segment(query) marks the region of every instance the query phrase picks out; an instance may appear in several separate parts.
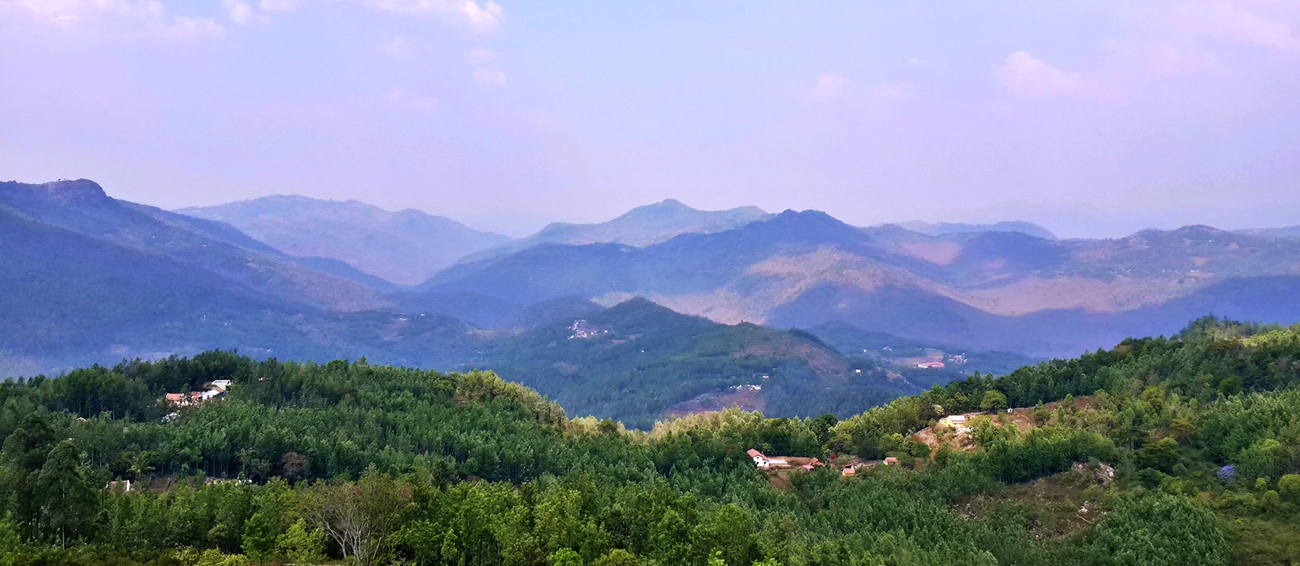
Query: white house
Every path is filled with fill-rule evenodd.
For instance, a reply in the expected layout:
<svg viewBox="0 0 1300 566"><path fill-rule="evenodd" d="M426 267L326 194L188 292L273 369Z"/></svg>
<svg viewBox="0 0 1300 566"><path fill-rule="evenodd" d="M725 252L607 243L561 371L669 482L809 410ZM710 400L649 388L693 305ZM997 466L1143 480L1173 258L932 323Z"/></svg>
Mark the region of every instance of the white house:
<svg viewBox="0 0 1300 566"><path fill-rule="evenodd" d="M969 430L967 417L964 415L951 415L940 420L942 425L955 429L959 433L968 432Z"/></svg>
<svg viewBox="0 0 1300 566"><path fill-rule="evenodd" d="M212 388L218 389L222 391L228 391L232 383L232 380L215 380L211 382Z"/></svg>
<svg viewBox="0 0 1300 566"><path fill-rule="evenodd" d="M767 469L773 467L781 468L790 466L785 459L773 459L769 458L755 449L751 449L746 452L753 460L757 468L762 469Z"/></svg>

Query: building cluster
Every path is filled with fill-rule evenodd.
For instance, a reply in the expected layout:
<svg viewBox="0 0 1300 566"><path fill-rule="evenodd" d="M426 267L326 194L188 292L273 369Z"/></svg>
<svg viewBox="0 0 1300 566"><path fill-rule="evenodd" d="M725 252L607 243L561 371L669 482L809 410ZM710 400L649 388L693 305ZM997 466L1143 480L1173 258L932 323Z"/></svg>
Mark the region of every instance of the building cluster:
<svg viewBox="0 0 1300 566"><path fill-rule="evenodd" d="M210 400L223 397L232 384L231 380L216 380L209 383L205 390L186 393L167 393L165 399L168 404L177 407L184 407L197 405Z"/></svg>
<svg viewBox="0 0 1300 566"><path fill-rule="evenodd" d="M572 340L596 338L603 335L608 335L610 331L606 329L599 328L589 323L584 318L576 321L569 327L571 334L568 338Z"/></svg>
<svg viewBox="0 0 1300 566"><path fill-rule="evenodd" d="M753 460L758 469L789 468L792 466L789 460L784 458L770 458L759 451L755 449L751 449L746 452ZM810 471L818 467L826 465L817 458L806 459L802 458L794 458L796 464L800 461L806 461L806 463L799 465L800 468Z"/></svg>
<svg viewBox="0 0 1300 566"><path fill-rule="evenodd" d="M756 468L763 470L792 468L791 459L796 465L800 462L807 462L796 467L811 471L818 467L823 467L827 465L816 458L807 459L803 458L772 458L755 449L751 449L746 452L754 461ZM887 466L900 464L897 457L886 457L883 461L854 463L845 466L839 471L843 477L854 477L859 469L869 469L879 464ZM836 458L832 454L832 459Z"/></svg>

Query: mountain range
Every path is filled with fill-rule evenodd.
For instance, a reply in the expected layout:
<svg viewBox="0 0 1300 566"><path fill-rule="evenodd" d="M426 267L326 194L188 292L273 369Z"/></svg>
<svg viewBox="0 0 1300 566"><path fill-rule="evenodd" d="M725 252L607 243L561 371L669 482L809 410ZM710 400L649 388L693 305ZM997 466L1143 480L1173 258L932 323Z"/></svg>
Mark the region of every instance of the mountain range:
<svg viewBox="0 0 1300 566"><path fill-rule="evenodd" d="M703 211L692 208L673 198L658 203L638 207L618 217L602 223L588 224L551 223L534 235L476 254L470 254L462 261L470 261L507 255L542 244L582 245L596 243L613 243L639 247L660 243L682 234L720 232L770 217L768 213L757 207L741 207L723 211Z"/></svg>
<svg viewBox="0 0 1300 566"><path fill-rule="evenodd" d="M1032 223L1021 221L1004 221L990 224L941 223L930 223L919 221L910 221L896 224L900 227L922 234L933 236L990 232L1012 232L1021 233L1048 240L1056 240L1057 238L1054 234L1042 227Z"/></svg>
<svg viewBox="0 0 1300 566"><path fill-rule="evenodd" d="M679 311L727 323L746 321L778 327L809 327L835 321L899 336L1045 356L1067 355L1129 336L1173 333L1190 319L1209 313L1269 322L1294 322L1300 315L1300 240L1226 232L1199 225L1171 231L1144 231L1125 238L1104 240L1047 240L1016 232L997 231L929 236L891 225L863 228L847 225L822 212L788 212L715 234L689 234L643 248L614 244L534 247L508 256L463 263L440 273L422 286L430 293L469 292L527 302L577 294L607 305L638 295Z"/></svg>
<svg viewBox="0 0 1300 566"><path fill-rule="evenodd" d="M277 195L214 206L177 210L181 214L227 223L255 239L287 254L298 256L330 258L342 261L357 270L399 285L419 284L464 256L509 242L510 238L499 234L477 231L451 219L410 209L392 212L353 200L343 202L322 200L299 196Z"/></svg>
<svg viewBox="0 0 1300 566"><path fill-rule="evenodd" d="M0 372L10 375L56 372L70 366L223 348L284 359L353 359L445 369L489 368L560 400L568 410L645 425L667 412L736 401L779 415L859 412L866 406L977 370L1004 372L1020 364L1105 346L1130 335L1170 334L1205 313L1272 323L1300 321L1300 241L1283 230L1227 232L1200 225L1098 241L1038 237L1026 222L910 230L898 225L854 227L817 210L769 214L751 207L718 212L698 211L673 200L645 206L603 224L552 226L516 242L417 211L388 212L359 203L280 197L174 212L111 198L91 180L40 184L0 183L0 310Z"/></svg>

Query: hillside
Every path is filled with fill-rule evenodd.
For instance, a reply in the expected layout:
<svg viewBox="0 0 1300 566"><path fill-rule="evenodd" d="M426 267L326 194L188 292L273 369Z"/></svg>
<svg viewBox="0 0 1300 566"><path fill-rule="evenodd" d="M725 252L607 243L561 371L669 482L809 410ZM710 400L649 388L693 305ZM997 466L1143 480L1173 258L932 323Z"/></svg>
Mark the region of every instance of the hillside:
<svg viewBox="0 0 1300 566"><path fill-rule="evenodd" d="M481 357L464 367L490 368L502 376L534 388L577 413L612 417L631 426L648 428L668 407L704 395L719 395L738 385L759 386L762 405L773 415L814 415L830 412L847 415L862 407L877 405L899 394L916 392L921 389L865 361L855 362L804 336L748 324L728 326L703 318L679 314L645 300L635 299L579 319L567 318L508 338L484 344Z"/></svg>
<svg viewBox="0 0 1300 566"><path fill-rule="evenodd" d="M696 233L713 233L727 230L769 217L763 210L752 206L720 211L700 211L672 198L658 203L638 207L618 217L602 223L588 224L552 223L532 236L465 258L469 261L505 255L543 244L581 245L599 243L610 243L636 247L642 247L666 241L681 234Z"/></svg>
<svg viewBox="0 0 1300 566"><path fill-rule="evenodd" d="M847 566L860 563L1169 566L1181 564L1287 566L1300 551L1300 495L1297 374L1300 329L1202 320L1172 338L1138 338L1086 356L1025 367L1004 377L975 376L838 421L832 417L774 419L736 410L659 422L650 433L625 430L617 421L576 418L535 392L486 372L447 374L340 360L321 364L258 360L226 353L78 370L59 378L1 383L0 472L0 556L19 564L218 564L346 562L369 565L402 564L735 564ZM199 405L176 408L159 402L165 392L201 389L225 382L226 392ZM811 469L756 469L748 449L797 463L818 461ZM655 319L657 310L636 302L625 308ZM945 417L968 415L960 427Z"/></svg>
<svg viewBox="0 0 1300 566"><path fill-rule="evenodd" d="M277 195L214 206L182 209L177 213L227 223L265 244L293 256L329 258L340 261L364 273L401 285L412 285L420 282L464 256L509 242L508 236L474 230L446 217L434 216L413 209L391 212L353 200L343 202L314 199L300 196Z"/></svg>
<svg viewBox="0 0 1300 566"><path fill-rule="evenodd" d="M663 243L639 248L614 244L542 245L509 255L464 263L438 274L423 285L426 293L473 293L487 297L529 302L574 295L609 304L639 295L681 312L729 323L745 321L777 327L810 327L840 321L865 330L983 350L1005 350L1033 356L1060 356L1095 348L1133 334L1157 334L1175 332L1185 320L1211 313L1288 323L1300 318L1300 300L1289 292L1300 280L1300 242L1225 232L1198 225L1171 231L1144 231L1123 239L1051 241L1016 232L987 232L929 236L890 225L863 229L847 225L822 212L788 212L714 234L686 234Z"/></svg>
<svg viewBox="0 0 1300 566"><path fill-rule="evenodd" d="M228 225L179 215L108 197L97 184L84 180L40 184L0 183L0 255L6 268L0 272L0 295L7 322L0 330L0 350L13 366L44 368L133 357L197 352L217 345L253 352L327 357L342 353L331 345L309 337L314 323L347 313L387 307L388 301L376 291L352 281L317 271L248 237Z"/></svg>

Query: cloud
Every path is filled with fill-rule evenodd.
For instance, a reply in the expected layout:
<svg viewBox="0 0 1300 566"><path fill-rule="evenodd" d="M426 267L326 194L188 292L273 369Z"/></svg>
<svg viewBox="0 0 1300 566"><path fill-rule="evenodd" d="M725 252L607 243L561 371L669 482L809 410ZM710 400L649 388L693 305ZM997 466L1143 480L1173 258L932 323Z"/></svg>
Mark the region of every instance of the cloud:
<svg viewBox="0 0 1300 566"><path fill-rule="evenodd" d="M906 64L911 65L923 65L924 61L917 57L908 57L906 60Z"/></svg>
<svg viewBox="0 0 1300 566"><path fill-rule="evenodd" d="M224 29L211 18L178 17L172 25L167 28L167 36L177 38L183 38L205 37L219 35Z"/></svg>
<svg viewBox="0 0 1300 566"><path fill-rule="evenodd" d="M293 9L296 5L293 0L261 0L260 5L261 9L266 12L278 12L287 11Z"/></svg>
<svg viewBox="0 0 1300 566"><path fill-rule="evenodd" d="M475 0L368 0L369 4L378 10L402 14L439 14L459 20L475 30L482 32L491 31L499 25L504 16L504 12L501 6L490 0L481 5Z"/></svg>
<svg viewBox="0 0 1300 566"><path fill-rule="evenodd" d="M503 71L484 68L474 70L475 80L481 83L497 86L506 84L506 77Z"/></svg>
<svg viewBox="0 0 1300 566"><path fill-rule="evenodd" d="M472 0L465 0L464 5L464 10L466 15L473 26L481 30L489 30L496 27L499 24L503 14L502 8L494 2L489 0L485 5L481 6Z"/></svg>
<svg viewBox="0 0 1300 566"><path fill-rule="evenodd" d="M1077 72L1068 72L1052 66L1022 50L1010 54L1002 65L995 69L995 73L1012 93L1021 98L1029 98L1054 95L1092 95L1101 94L1101 90L1095 81Z"/></svg>
<svg viewBox="0 0 1300 566"><path fill-rule="evenodd" d="M814 85L812 91L812 97L818 99L826 100L835 99L845 96L851 88L853 82L840 75L827 73L819 76Z"/></svg>
<svg viewBox="0 0 1300 566"><path fill-rule="evenodd" d="M251 20L253 10L251 6L242 0L224 0L225 5L229 11L231 20L239 24L245 24Z"/></svg>
<svg viewBox="0 0 1300 566"><path fill-rule="evenodd" d="M1164 42L1150 43L1134 39L1122 40L1108 39L1103 44L1123 63L1138 74L1162 77L1187 77L1218 69L1218 64L1215 58L1193 48L1179 46Z"/></svg>
<svg viewBox="0 0 1300 566"><path fill-rule="evenodd" d="M32 16L36 21L70 30L81 28L92 29L97 25L113 26L124 24L135 30L143 30L147 33L172 38L190 38L212 36L221 33L222 27L211 18L182 16L168 18L163 4L157 0L0 0L0 7L16 8Z"/></svg>
<svg viewBox="0 0 1300 566"><path fill-rule="evenodd" d="M156 0L12 0L1 4L6 4L27 10L36 17L47 22L59 24L69 24L98 14L135 16L161 16L164 6Z"/></svg>
<svg viewBox="0 0 1300 566"><path fill-rule="evenodd" d="M1220 0L1182 4L1177 10L1174 17L1175 28L1187 33L1234 39L1243 42L1273 48L1281 51L1295 53L1300 52L1300 38L1295 35L1289 22L1267 18L1246 10L1237 8L1227 1Z"/></svg>

